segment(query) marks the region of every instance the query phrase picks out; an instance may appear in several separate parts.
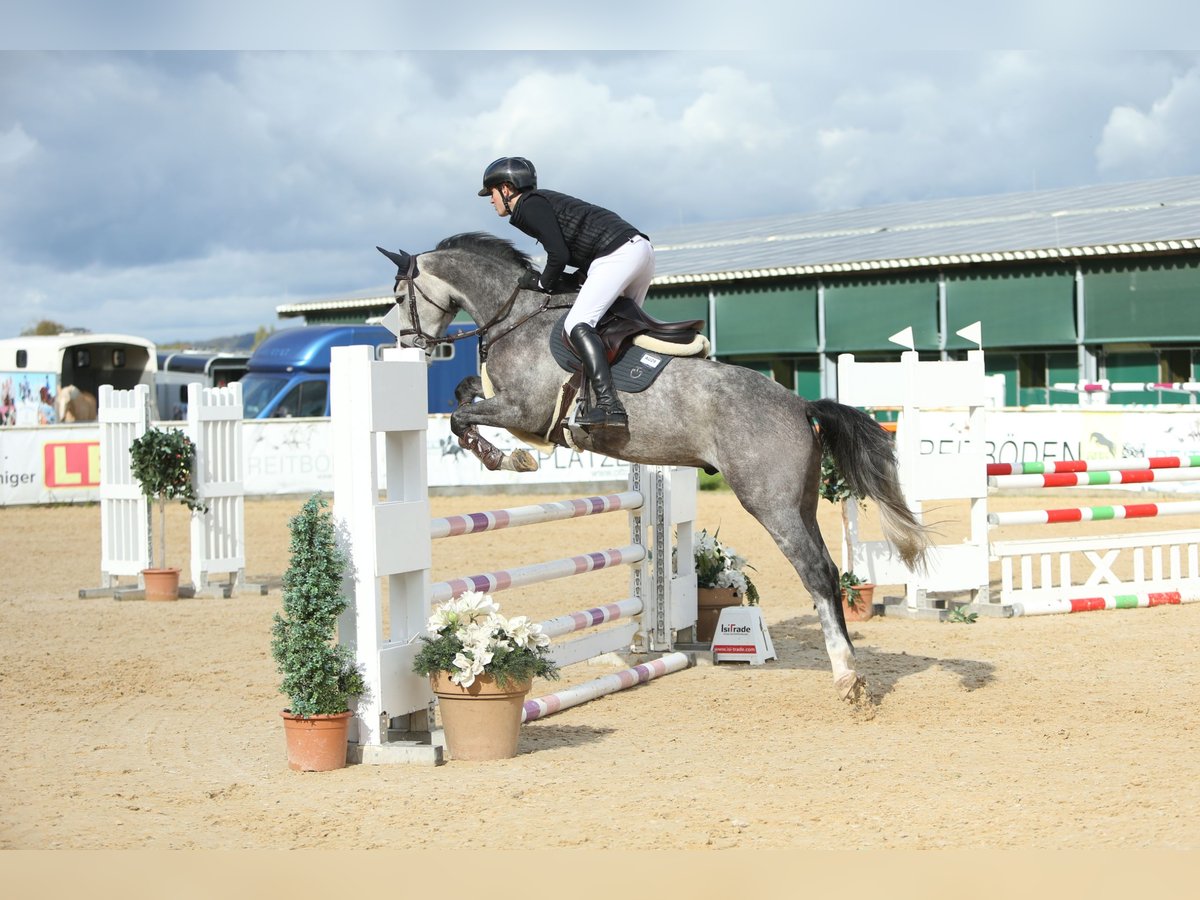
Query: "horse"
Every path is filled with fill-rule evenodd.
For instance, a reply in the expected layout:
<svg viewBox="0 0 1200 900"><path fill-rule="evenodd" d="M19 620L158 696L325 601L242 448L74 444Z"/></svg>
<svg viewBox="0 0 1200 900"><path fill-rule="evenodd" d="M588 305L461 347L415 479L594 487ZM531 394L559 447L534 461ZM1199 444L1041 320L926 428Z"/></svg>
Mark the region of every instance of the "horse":
<svg viewBox="0 0 1200 900"><path fill-rule="evenodd" d="M57 393L55 399L55 406L57 421L61 423L80 422L88 422L97 420L97 401L95 395L72 385L64 385Z"/></svg>
<svg viewBox="0 0 1200 900"><path fill-rule="evenodd" d="M854 494L877 502L883 530L905 563L918 570L925 567L930 535L907 506L899 485L895 452L890 435L864 411L827 399L807 400L754 370L702 357L673 357L646 391L621 395L629 416L628 429L572 430L571 440L576 446L635 464L690 466L720 473L743 507L768 531L814 600L838 696L853 703L866 697L866 683L855 669L855 656L841 605L838 571L822 538L816 517L823 450L829 453ZM500 427L523 439L549 434L564 373L552 357L548 343L573 295L551 295L525 288L536 269L529 257L508 240L477 231L448 237L431 250L416 255L377 248L397 265L394 293L397 304L389 314L401 345L423 347L479 334L482 375L465 378L456 389L457 407L451 415L451 431L491 469L529 470L537 461L524 449L502 454L479 436L478 425ZM461 309L478 325L474 331L447 336L447 328Z"/></svg>

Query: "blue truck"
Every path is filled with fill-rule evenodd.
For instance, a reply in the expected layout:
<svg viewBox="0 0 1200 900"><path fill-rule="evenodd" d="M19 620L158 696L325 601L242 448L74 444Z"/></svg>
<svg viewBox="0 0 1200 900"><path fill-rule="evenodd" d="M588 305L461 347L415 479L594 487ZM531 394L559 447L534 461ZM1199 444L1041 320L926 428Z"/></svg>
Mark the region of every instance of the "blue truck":
<svg viewBox="0 0 1200 900"><path fill-rule="evenodd" d="M396 337L384 326L367 324L302 325L276 332L264 340L254 351L247 364L247 372L240 380L242 388L245 418L322 417L330 415L330 377L331 347L369 344L379 350L396 344ZM430 413L450 413L455 407L454 390L462 379L478 373L478 337L472 337L451 343L437 345L431 352L433 359L428 375L428 408ZM450 334L472 330L474 326L468 323L450 325Z"/></svg>

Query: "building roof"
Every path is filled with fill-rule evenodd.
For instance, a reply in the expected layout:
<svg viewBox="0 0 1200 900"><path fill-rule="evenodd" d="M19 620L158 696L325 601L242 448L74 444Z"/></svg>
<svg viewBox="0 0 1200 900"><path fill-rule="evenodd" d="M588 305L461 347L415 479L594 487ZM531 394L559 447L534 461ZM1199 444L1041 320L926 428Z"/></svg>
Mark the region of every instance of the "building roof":
<svg viewBox="0 0 1200 900"><path fill-rule="evenodd" d="M1200 175L1148 181L903 203L830 212L818 212L684 226L651 234L656 252L656 286L733 280L840 273L901 271L934 266L1157 254L1200 250ZM392 295L288 304L275 307L280 316L391 304Z"/></svg>
<svg viewBox="0 0 1200 900"><path fill-rule="evenodd" d="M1200 176L897 204L833 212L810 213L680 227L652 235L656 251L656 285L668 285L764 277L895 270L986 262L1060 259L1200 250Z"/></svg>

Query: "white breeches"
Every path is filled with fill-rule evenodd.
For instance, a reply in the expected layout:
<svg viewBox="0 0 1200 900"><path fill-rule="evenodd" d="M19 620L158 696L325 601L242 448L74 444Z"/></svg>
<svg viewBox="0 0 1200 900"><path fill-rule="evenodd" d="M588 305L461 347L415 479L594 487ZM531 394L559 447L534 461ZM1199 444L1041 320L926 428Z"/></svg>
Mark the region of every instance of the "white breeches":
<svg viewBox="0 0 1200 900"><path fill-rule="evenodd" d="M594 327L616 299L623 295L629 297L642 307L654 274L655 264L654 252L651 243L639 235L630 240L608 255L595 259L589 267L587 277L564 322L564 329L568 336L577 324L586 323Z"/></svg>

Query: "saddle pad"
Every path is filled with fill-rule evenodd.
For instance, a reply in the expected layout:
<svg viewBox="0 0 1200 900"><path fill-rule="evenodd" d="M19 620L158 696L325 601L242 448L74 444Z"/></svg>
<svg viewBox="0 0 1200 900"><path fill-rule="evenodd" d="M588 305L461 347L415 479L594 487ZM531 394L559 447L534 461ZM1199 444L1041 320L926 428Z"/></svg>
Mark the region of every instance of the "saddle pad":
<svg viewBox="0 0 1200 900"><path fill-rule="evenodd" d="M673 357L630 345L625 349L611 365L614 386L617 390L629 393L637 393L645 390L658 376ZM563 337L562 324L566 317L565 312L550 332L550 350L560 367L569 372L579 371L582 363L569 347Z"/></svg>

